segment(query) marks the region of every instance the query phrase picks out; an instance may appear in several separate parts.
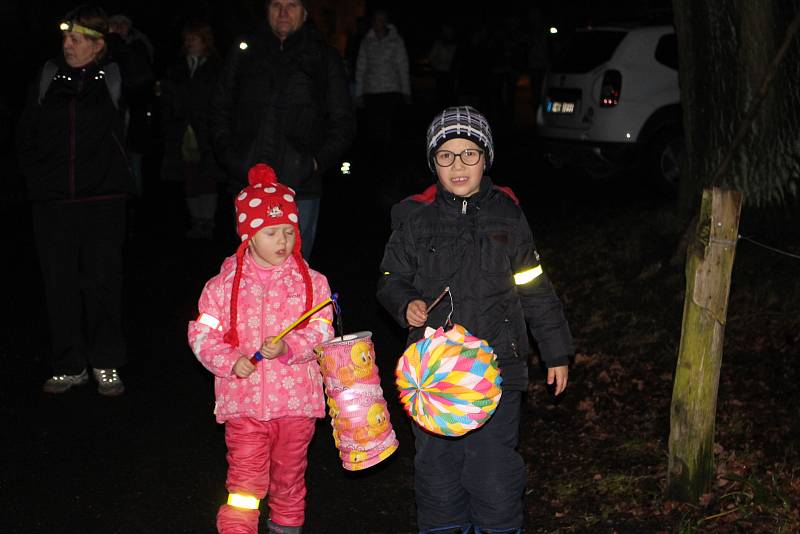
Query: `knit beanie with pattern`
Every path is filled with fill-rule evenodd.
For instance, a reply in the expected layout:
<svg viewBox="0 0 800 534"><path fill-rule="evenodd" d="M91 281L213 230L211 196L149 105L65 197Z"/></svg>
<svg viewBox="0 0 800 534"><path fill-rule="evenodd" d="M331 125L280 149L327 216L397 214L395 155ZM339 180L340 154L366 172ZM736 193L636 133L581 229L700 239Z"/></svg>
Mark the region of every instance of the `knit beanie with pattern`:
<svg viewBox="0 0 800 534"><path fill-rule="evenodd" d="M447 108L434 118L427 130L427 148L428 164L431 171L435 173L434 154L447 140L458 138L467 139L476 143L484 152L487 171L491 167L494 157L494 150L491 129L486 118L472 106L455 106Z"/></svg>
<svg viewBox="0 0 800 534"><path fill-rule="evenodd" d="M292 188L279 183L274 171L271 167L263 163L258 163L248 171L248 184L235 198L237 233L241 239L241 243L236 252L236 269L233 282L230 305L230 328L224 337L225 342L237 347L239 342L236 329L237 321L238 295L244 257L252 237L263 228L280 224L290 224L294 226L296 239L292 253L305 284L305 305L306 311L312 307L313 299L313 288L307 265L302 257L298 210L295 201L295 192Z"/></svg>

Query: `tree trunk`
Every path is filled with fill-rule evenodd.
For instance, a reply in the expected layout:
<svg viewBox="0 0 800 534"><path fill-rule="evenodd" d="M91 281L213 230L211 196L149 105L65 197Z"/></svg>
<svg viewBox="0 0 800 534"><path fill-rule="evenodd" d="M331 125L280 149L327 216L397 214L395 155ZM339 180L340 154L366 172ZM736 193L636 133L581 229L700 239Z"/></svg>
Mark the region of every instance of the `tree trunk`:
<svg viewBox="0 0 800 534"><path fill-rule="evenodd" d="M679 210L683 221L689 221L697 212L696 200L705 187L717 186L742 191L745 205L780 205L800 191L800 89L800 39L790 32L793 20L800 8L800 0L673 0L674 18L678 42L681 99L687 155L679 190ZM730 151L741 127L746 127L747 134L733 153L728 170L718 183L711 183ZM774 77L765 94L758 94L763 82L774 66ZM748 111L762 98L757 116L748 117ZM785 44L784 56L777 66L772 63Z"/></svg>
<svg viewBox="0 0 800 534"><path fill-rule="evenodd" d="M729 291L736 244L741 206L741 194L736 191L726 191L716 188L703 191L702 201L695 239L689 248L686 265L687 280L681 339L672 400L669 445L668 498L694 503L708 489L715 473L713 453L716 405Z"/></svg>

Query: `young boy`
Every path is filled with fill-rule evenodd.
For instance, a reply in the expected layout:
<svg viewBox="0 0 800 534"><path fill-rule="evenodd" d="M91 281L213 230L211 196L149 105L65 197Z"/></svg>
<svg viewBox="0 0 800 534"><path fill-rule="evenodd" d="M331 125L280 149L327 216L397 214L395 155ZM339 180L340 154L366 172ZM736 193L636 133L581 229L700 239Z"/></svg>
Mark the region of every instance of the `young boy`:
<svg viewBox="0 0 800 534"><path fill-rule="evenodd" d="M426 326L443 327L451 310L445 300L426 313L426 308L448 286L453 300L452 322L462 325L475 336L486 339L495 351L503 380L503 394L493 417L482 427L459 438L447 438L428 433L416 425L415 488L418 522L420 532L463 533L473 528L476 533L520 532L523 520L522 496L525 484L524 460L515 450L518 443L521 395L528 383L527 359L531 351L526 330L526 320L547 368L547 384L555 384L555 395L562 393L567 384L569 356L573 353L571 335L559 300L542 269L527 220L512 190L494 185L484 172L493 162L494 150L490 128L485 118L471 106L447 107L430 125L427 136L429 166L438 176L438 184L395 205L392 211L392 231L381 265L378 299L402 326L410 327L409 344L420 340Z"/></svg>

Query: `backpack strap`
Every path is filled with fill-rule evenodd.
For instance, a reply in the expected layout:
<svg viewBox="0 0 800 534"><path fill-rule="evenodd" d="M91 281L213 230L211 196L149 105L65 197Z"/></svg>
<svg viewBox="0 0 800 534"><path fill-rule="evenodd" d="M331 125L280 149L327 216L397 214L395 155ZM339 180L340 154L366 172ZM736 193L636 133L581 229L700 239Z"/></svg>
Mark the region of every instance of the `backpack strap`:
<svg viewBox="0 0 800 534"><path fill-rule="evenodd" d="M119 103L121 95L122 84L120 68L117 62L111 62L103 67L105 74L104 79L111 99L115 109L119 110Z"/></svg>
<svg viewBox="0 0 800 534"><path fill-rule="evenodd" d="M118 110L122 87L121 72L118 63L112 62L103 67L105 83L114 107ZM58 70L58 65L52 60L48 60L44 65L42 69L39 84L38 103L40 106Z"/></svg>
<svg viewBox="0 0 800 534"><path fill-rule="evenodd" d="M45 95L58 70L58 65L52 60L48 60L43 66L39 82L38 104L41 105Z"/></svg>

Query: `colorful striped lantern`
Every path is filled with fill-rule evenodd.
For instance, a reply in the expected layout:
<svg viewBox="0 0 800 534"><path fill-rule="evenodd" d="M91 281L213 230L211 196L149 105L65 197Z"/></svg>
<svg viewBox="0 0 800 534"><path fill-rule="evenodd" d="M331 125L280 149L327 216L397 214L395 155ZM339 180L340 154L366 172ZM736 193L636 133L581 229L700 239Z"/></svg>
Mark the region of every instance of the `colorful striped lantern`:
<svg viewBox="0 0 800 534"><path fill-rule="evenodd" d="M396 382L400 392L400 400L413 420L427 431L445 436L460 436L478 428L486 422L494 412L501 396L501 377L493 351L486 341L471 335L463 326L456 324L449 330L427 328L423 339L409 346L399 360L396 370Z"/></svg>
<svg viewBox="0 0 800 534"><path fill-rule="evenodd" d="M381 386L370 332L360 332L335 338L315 348L321 367L335 444L345 469L353 471L371 467L391 455L399 446L389 418L389 414Z"/></svg>

